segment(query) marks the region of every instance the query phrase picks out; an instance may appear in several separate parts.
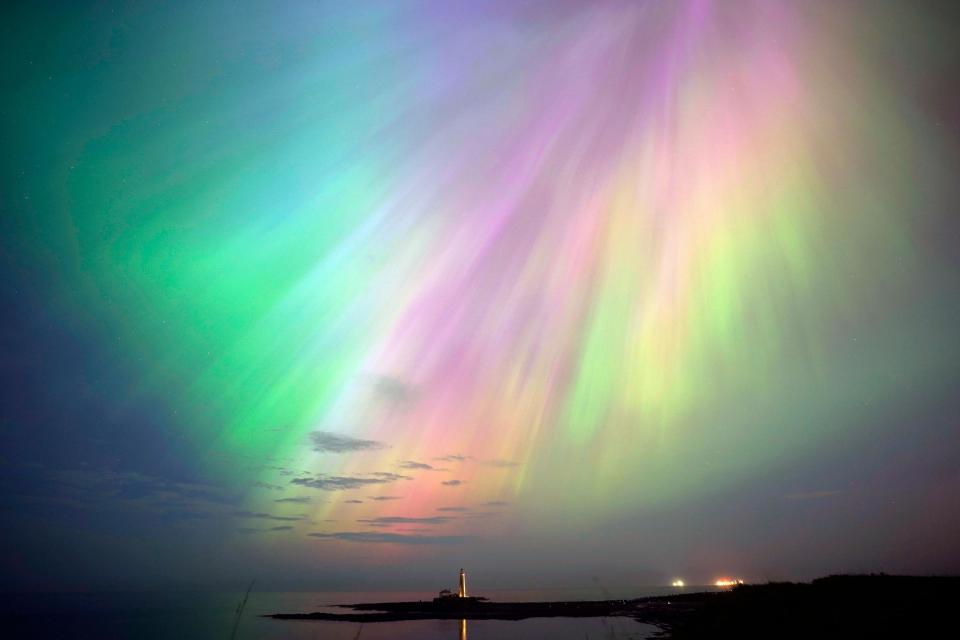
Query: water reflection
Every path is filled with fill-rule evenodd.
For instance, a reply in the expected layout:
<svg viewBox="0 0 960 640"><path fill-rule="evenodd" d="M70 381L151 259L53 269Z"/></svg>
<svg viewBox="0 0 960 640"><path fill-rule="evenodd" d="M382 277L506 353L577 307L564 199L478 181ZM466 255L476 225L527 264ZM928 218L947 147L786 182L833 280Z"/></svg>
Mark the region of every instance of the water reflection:
<svg viewBox="0 0 960 640"><path fill-rule="evenodd" d="M205 594L183 591L164 593L84 594L45 594L5 595L0 601L0 617L5 622L0 637L59 638L137 638L141 640L205 640L209 638L229 638L236 620L236 606L243 593ZM280 611L310 611L343 612L319 603L367 601L372 602L417 600L421 594L263 593L252 592L236 635L237 640L435 640L450 640L454 636L467 640L467 619L419 620L361 624L351 622L278 620L261 616ZM470 640L528 640L532 638L550 638L554 640L577 640L614 637L635 640L654 637L658 630L629 618L532 618L523 620L474 620L470 622ZM510 592L509 601L545 600L543 593ZM6 614L11 610L25 613L10 633Z"/></svg>

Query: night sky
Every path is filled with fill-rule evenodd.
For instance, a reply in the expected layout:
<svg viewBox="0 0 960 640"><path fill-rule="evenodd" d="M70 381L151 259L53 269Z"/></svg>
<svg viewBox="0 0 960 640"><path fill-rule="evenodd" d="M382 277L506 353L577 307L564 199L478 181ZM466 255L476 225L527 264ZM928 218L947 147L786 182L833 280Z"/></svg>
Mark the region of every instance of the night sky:
<svg viewBox="0 0 960 640"><path fill-rule="evenodd" d="M214 2L4 2L0 16L0 590L243 588L254 577L262 589L440 588L466 566L474 586L511 587L703 583L728 575L750 580L805 579L836 572L959 573L960 563L960 19L949 3L716 1Z"/></svg>

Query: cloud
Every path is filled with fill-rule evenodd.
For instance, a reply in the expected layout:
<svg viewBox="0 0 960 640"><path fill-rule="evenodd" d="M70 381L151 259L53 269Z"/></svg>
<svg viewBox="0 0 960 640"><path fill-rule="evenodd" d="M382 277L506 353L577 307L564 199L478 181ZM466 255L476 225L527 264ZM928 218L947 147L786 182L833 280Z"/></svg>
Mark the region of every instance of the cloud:
<svg viewBox="0 0 960 640"><path fill-rule="evenodd" d="M238 511L233 514L238 517L262 519L282 521L296 521L303 520L306 516L278 516L267 513L246 511Z"/></svg>
<svg viewBox="0 0 960 640"><path fill-rule="evenodd" d="M442 512L467 512L471 509L464 507L441 507L436 510Z"/></svg>
<svg viewBox="0 0 960 640"><path fill-rule="evenodd" d="M336 453L341 453L383 449L388 446L378 441L361 439L337 434L325 431L315 431L310 434L310 438L314 450L319 452Z"/></svg>
<svg viewBox="0 0 960 640"><path fill-rule="evenodd" d="M450 454L443 456L434 459L436 460L448 462L463 462L472 459L470 456L466 456L457 454Z"/></svg>
<svg viewBox="0 0 960 640"><path fill-rule="evenodd" d="M238 528L237 531L241 533L261 533L293 530L295 528L292 526L277 526L269 528L264 529L252 528Z"/></svg>
<svg viewBox="0 0 960 640"><path fill-rule="evenodd" d="M450 487L459 486L465 483L464 482L460 480L454 479L452 480L442 481L441 484L447 486L452 486Z"/></svg>
<svg viewBox="0 0 960 640"><path fill-rule="evenodd" d="M295 497L279 498L274 500L274 502L281 503L292 503L303 504L310 503L312 500L308 497L304 497Z"/></svg>
<svg viewBox="0 0 960 640"><path fill-rule="evenodd" d="M502 459L491 459L483 460L475 458L471 456L458 454L450 454L433 459L446 462L471 462L485 466L504 469L508 468L512 468L520 466L518 462Z"/></svg>
<svg viewBox="0 0 960 640"><path fill-rule="evenodd" d="M398 500L402 498L401 496L369 496L369 499L375 501L389 501Z"/></svg>
<svg viewBox="0 0 960 640"><path fill-rule="evenodd" d="M440 470L427 463L422 463L413 461L402 461L398 466L403 469L412 470Z"/></svg>
<svg viewBox="0 0 960 640"><path fill-rule="evenodd" d="M239 496L220 486L199 482L153 476L135 472L117 471L107 468L52 468L36 465L29 492L17 495L21 498L45 497L63 506L101 515L114 514L161 519L164 523L219 519L230 515L239 505Z"/></svg>
<svg viewBox="0 0 960 640"><path fill-rule="evenodd" d="M375 526L388 526L398 524L442 525L449 522L451 518L442 516L420 517L386 516L388 517L380 517L369 519L360 519L358 522Z"/></svg>
<svg viewBox="0 0 960 640"><path fill-rule="evenodd" d="M511 503L504 501L488 501L490 502L485 502L481 504L481 506L492 507L502 507L509 506Z"/></svg>
<svg viewBox="0 0 960 640"><path fill-rule="evenodd" d="M284 486L280 485L275 485L260 481L253 483L253 488L260 488L268 490L282 490Z"/></svg>
<svg viewBox="0 0 960 640"><path fill-rule="evenodd" d="M405 460L398 465L402 469L423 469L432 470L434 465L430 465L424 462L415 462L412 460Z"/></svg>
<svg viewBox="0 0 960 640"><path fill-rule="evenodd" d="M296 478L290 481L293 484L326 491L339 491L353 489L372 485L387 484L401 480L411 480L411 477L399 474L383 472L376 472L364 475L342 476L331 476L320 474L313 477Z"/></svg>
<svg viewBox="0 0 960 640"><path fill-rule="evenodd" d="M58 474L65 484L83 488L84 491L99 492L112 499L135 500L161 498L171 500L197 500L223 503L228 501L218 489L210 485L172 481L162 478L135 473L114 472L109 470L85 470L83 471L63 471Z"/></svg>
<svg viewBox="0 0 960 640"><path fill-rule="evenodd" d="M310 533L309 536L324 539L333 539L352 542L365 543L422 545L445 544L459 544L473 540L473 536L437 536L414 534L406 534L383 532L340 532L336 533Z"/></svg>
<svg viewBox="0 0 960 640"><path fill-rule="evenodd" d="M345 504L361 504L364 502L361 500L355 499L352 499L344 501Z"/></svg>

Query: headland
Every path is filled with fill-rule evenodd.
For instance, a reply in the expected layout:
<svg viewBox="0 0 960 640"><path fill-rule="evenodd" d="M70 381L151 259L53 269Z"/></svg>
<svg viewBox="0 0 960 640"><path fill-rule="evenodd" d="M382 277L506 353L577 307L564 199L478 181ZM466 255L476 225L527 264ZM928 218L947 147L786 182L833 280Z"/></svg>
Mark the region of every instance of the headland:
<svg viewBox="0 0 960 640"><path fill-rule="evenodd" d="M663 628L666 636L679 639L728 637L749 638L830 638L853 637L886 638L935 637L935 631L953 623L956 603L960 594L960 577L916 577L876 575L830 576L807 583L775 583L738 585L721 592L697 592L624 600L499 603L480 598L438 598L431 601L366 603L337 605L349 612L277 613L266 617L284 620L322 620L366 623L434 619L495 620L520 620L539 617L628 617Z"/></svg>

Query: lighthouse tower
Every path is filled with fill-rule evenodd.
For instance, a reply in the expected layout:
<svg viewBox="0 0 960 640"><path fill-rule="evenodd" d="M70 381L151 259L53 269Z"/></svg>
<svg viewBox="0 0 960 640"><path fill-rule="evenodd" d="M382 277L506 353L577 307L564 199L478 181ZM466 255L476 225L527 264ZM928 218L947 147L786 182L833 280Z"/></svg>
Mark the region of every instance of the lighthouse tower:
<svg viewBox="0 0 960 640"><path fill-rule="evenodd" d="M465 573L462 567L459 574L459 587L458 596L461 598L466 598L467 596L465 577Z"/></svg>

